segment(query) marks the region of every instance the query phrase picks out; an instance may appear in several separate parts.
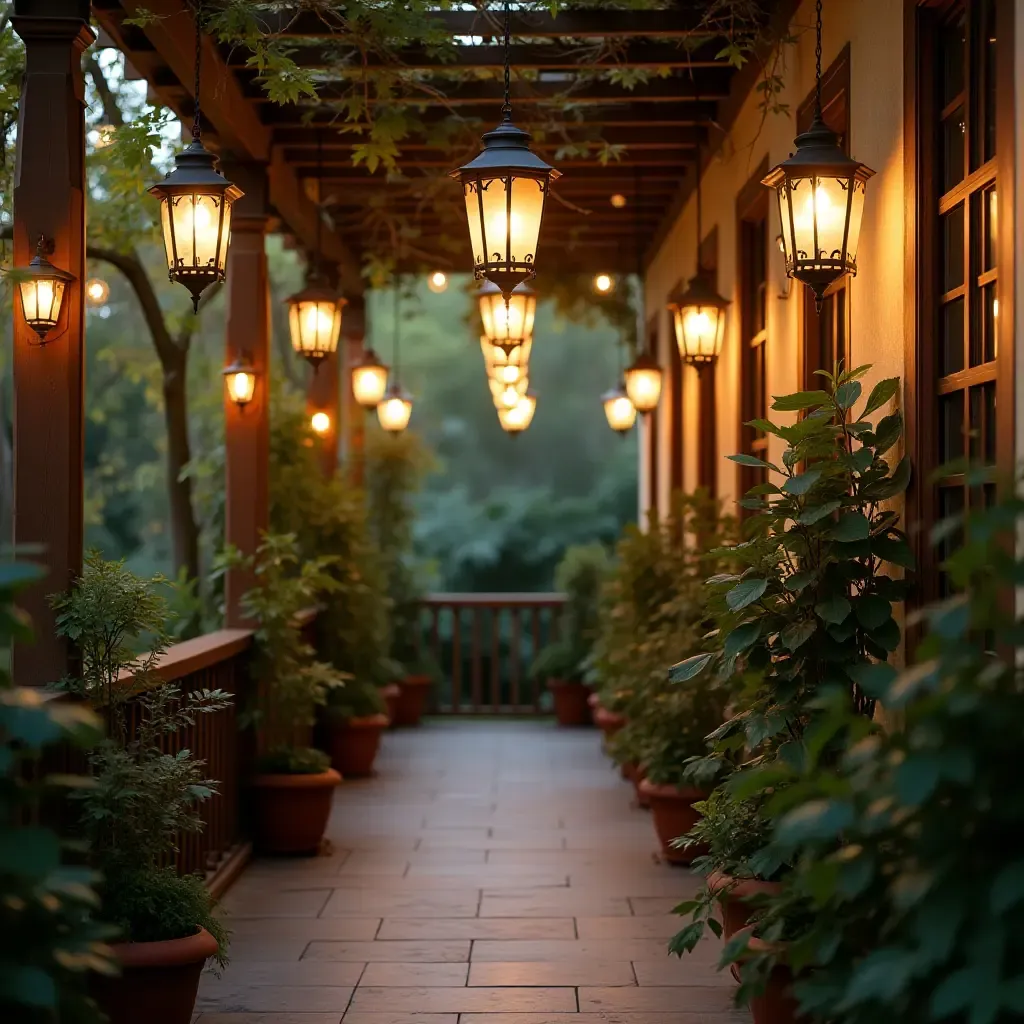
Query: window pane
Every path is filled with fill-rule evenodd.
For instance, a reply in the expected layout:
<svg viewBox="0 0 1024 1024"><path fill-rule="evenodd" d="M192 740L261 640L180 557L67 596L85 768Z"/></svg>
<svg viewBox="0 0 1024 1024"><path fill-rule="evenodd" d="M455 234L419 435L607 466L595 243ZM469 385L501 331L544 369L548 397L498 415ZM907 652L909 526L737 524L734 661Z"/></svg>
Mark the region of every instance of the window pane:
<svg viewBox="0 0 1024 1024"><path fill-rule="evenodd" d="M983 255L983 270L994 269L997 264L997 244L998 238L997 195L995 187L984 192L984 224Z"/></svg>
<svg viewBox="0 0 1024 1024"><path fill-rule="evenodd" d="M951 115L943 120L941 135L941 169L942 191L947 192L964 179L965 162L965 124L963 107L958 107Z"/></svg>
<svg viewBox="0 0 1024 1024"><path fill-rule="evenodd" d="M997 346L998 302L996 295L996 283L992 282L981 290L982 320L984 337L980 347L983 353L985 362L990 362L996 359Z"/></svg>
<svg viewBox="0 0 1024 1024"><path fill-rule="evenodd" d="M940 85L941 107L945 108L962 92L964 85L965 46L966 42L964 14L962 10L957 17L943 28L939 40L940 54L939 65L944 71L939 77Z"/></svg>
<svg viewBox="0 0 1024 1024"><path fill-rule="evenodd" d="M958 372L964 368L964 302L962 298L946 304L941 310L941 334L939 358L939 375L944 376Z"/></svg>
<svg viewBox="0 0 1024 1024"><path fill-rule="evenodd" d="M964 439L963 435L964 417L963 402L964 392L956 392L939 398L939 465L941 466L964 455Z"/></svg>
<svg viewBox="0 0 1024 1024"><path fill-rule="evenodd" d="M963 284L964 280L964 208L962 203L942 217L942 291L947 292Z"/></svg>

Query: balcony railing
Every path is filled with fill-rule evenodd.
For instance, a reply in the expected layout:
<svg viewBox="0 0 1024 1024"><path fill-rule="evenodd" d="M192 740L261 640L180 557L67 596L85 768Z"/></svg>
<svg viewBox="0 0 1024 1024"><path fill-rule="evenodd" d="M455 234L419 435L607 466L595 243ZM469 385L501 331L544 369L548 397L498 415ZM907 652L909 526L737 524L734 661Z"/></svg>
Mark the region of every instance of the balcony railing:
<svg viewBox="0 0 1024 1024"><path fill-rule="evenodd" d="M544 714L543 682L529 678L529 668L538 650L558 636L559 621L566 597L557 593L441 593L428 595L421 603L416 640L418 650L431 652L443 675L435 696L434 711L445 714Z"/></svg>

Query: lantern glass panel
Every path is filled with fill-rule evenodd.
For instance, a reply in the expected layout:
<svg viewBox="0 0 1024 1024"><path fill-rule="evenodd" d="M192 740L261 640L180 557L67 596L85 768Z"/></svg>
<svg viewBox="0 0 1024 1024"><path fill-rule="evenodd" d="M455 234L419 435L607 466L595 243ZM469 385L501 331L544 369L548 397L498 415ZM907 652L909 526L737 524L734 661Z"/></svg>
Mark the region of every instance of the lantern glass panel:
<svg viewBox="0 0 1024 1024"><path fill-rule="evenodd" d="M230 204L224 203L221 196L194 192L168 195L162 201L161 219L164 232L165 247L169 268L202 269L224 272L227 246L223 244L230 231Z"/></svg>
<svg viewBox="0 0 1024 1024"><path fill-rule="evenodd" d="M714 305L684 305L675 311L674 322L677 344L681 356L687 361L700 364L713 362L720 352L724 330L724 310Z"/></svg>
<svg viewBox="0 0 1024 1024"><path fill-rule="evenodd" d="M863 214L866 187L865 182L853 178L851 185L852 190L849 227L847 239L846 262L852 268L856 267L859 237Z"/></svg>
<svg viewBox="0 0 1024 1024"><path fill-rule="evenodd" d="M615 431L623 432L632 428L636 418L637 410L627 395L623 393L612 393L604 399L604 410L608 424Z"/></svg>
<svg viewBox="0 0 1024 1024"><path fill-rule="evenodd" d="M58 278L30 277L19 282L23 313L26 323L38 331L41 328L52 329L58 321L66 284L64 280Z"/></svg>
<svg viewBox="0 0 1024 1024"><path fill-rule="evenodd" d="M382 365L355 366L352 371L352 384L353 394L357 403L366 408L376 407L383 399L387 386L388 368Z"/></svg>
<svg viewBox="0 0 1024 1024"><path fill-rule="evenodd" d="M341 325L341 304L327 299L311 299L292 302L289 311L289 324L293 348L301 354L313 353L328 354L336 351Z"/></svg>
<svg viewBox="0 0 1024 1024"><path fill-rule="evenodd" d="M485 183L472 181L465 184L464 191L468 225L475 266L480 266L485 262L484 253L483 235L481 229L480 188Z"/></svg>
<svg viewBox="0 0 1024 1024"><path fill-rule="evenodd" d="M649 412L658 405L662 386L662 374L660 368L651 367L629 368L625 373L625 388L629 398L639 412Z"/></svg>
<svg viewBox="0 0 1024 1024"><path fill-rule="evenodd" d="M532 337L536 307L536 295L529 291L514 290L510 296L507 307L504 298L499 291L481 293L479 297L479 307L485 336L495 342L519 341L523 339Z"/></svg>
<svg viewBox="0 0 1024 1024"><path fill-rule="evenodd" d="M514 262L520 264L533 264L537 248L545 198L543 183L534 178L524 177L514 177L512 181L512 213L510 239L511 254Z"/></svg>
<svg viewBox="0 0 1024 1024"><path fill-rule="evenodd" d="M237 371L226 375L226 381L229 397L234 402L240 405L248 404L254 396L255 382L255 374L247 371Z"/></svg>
<svg viewBox="0 0 1024 1024"><path fill-rule="evenodd" d="M528 428L532 421L536 408L536 396L525 393L512 408L499 408L498 413L499 423L506 432L519 432Z"/></svg>
<svg viewBox="0 0 1024 1024"><path fill-rule="evenodd" d="M793 244L798 260L838 260L842 258L846 222L849 179L823 176L791 179Z"/></svg>
<svg viewBox="0 0 1024 1024"><path fill-rule="evenodd" d="M399 396L392 396L380 402L377 406L378 419L382 428L389 432L397 433L402 431L407 427L411 417L412 407L412 401Z"/></svg>
<svg viewBox="0 0 1024 1024"><path fill-rule="evenodd" d="M495 405L500 409L506 409L513 408L528 389L528 374L523 374L518 381L511 383L503 383L493 377L489 378L489 385Z"/></svg>

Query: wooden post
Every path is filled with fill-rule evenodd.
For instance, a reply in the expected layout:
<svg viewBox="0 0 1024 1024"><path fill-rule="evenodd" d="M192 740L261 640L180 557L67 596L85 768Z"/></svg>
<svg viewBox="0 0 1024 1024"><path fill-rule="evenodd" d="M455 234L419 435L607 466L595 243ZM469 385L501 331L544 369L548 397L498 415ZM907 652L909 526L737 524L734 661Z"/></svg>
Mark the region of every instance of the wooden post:
<svg viewBox="0 0 1024 1024"><path fill-rule="evenodd" d="M339 398L339 378L340 366L343 360L345 340L343 335L339 340L338 352L323 359L317 371L310 376L307 391L306 411L310 419L317 413L325 413L329 418L329 427L326 433L314 437L314 442L317 446L319 459L324 475L329 478L336 472L338 461L339 420L341 413ZM333 268L322 267L322 272L331 285L336 285L336 273ZM342 321L343 325L348 312L347 305L343 310Z"/></svg>
<svg viewBox="0 0 1024 1024"><path fill-rule="evenodd" d="M71 648L54 634L54 617L45 597L67 589L82 568L83 520L85 201L85 133L82 52L95 38L89 26L90 8L88 0L16 0L12 24L25 46L25 65L19 109L14 194L14 267L27 268L41 236L54 246L49 261L74 276L64 292L60 322L40 346L37 334L24 323L19 298L14 299L13 358L14 398L14 504L13 529L15 545L35 548L30 555L48 567L47 576L23 595L21 604L34 621L35 644L16 648L14 674L18 684L37 686L58 680L70 670Z"/></svg>
<svg viewBox="0 0 1024 1024"><path fill-rule="evenodd" d="M268 274L265 240L269 219L265 170L261 165L233 164L224 168L225 174L242 188L246 194L234 204L227 267L226 292L226 364L243 355L251 361L257 375L253 400L241 408L224 396L226 464L225 495L225 542L246 554L254 553L269 525L269 466L270 320ZM233 628L248 625L240 610L240 598L254 583L253 575L235 570L227 574L225 589L226 627Z"/></svg>
<svg viewBox="0 0 1024 1024"><path fill-rule="evenodd" d="M344 429L344 454L351 482L360 487L363 480L365 427L366 411L356 402L352 392L350 371L352 366L363 356L366 330L366 316L365 297L361 295L350 296L344 314L342 330L342 344L338 347L343 354L341 370L345 381L341 388Z"/></svg>

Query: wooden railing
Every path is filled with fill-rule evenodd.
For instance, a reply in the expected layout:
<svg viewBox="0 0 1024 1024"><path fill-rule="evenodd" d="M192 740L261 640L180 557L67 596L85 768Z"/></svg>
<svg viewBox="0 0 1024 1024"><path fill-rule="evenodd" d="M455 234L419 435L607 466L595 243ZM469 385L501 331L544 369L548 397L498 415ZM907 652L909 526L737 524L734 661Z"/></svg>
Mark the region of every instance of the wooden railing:
<svg viewBox="0 0 1024 1024"><path fill-rule="evenodd" d="M529 678L529 668L537 652L558 635L559 618L566 599L558 593L440 593L427 596L421 603L416 640L418 651L430 650L443 675L435 694L434 711L449 714L543 714L543 683Z"/></svg>

